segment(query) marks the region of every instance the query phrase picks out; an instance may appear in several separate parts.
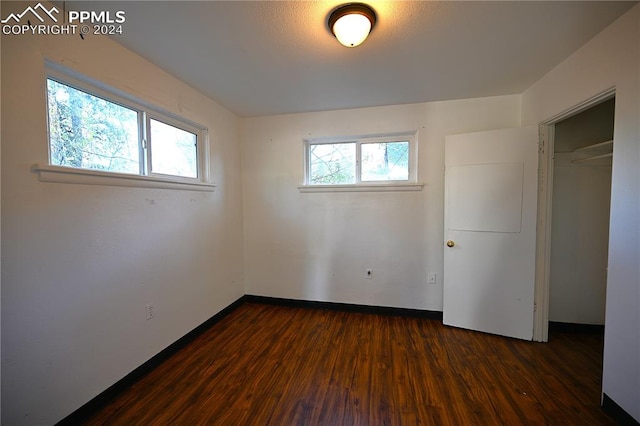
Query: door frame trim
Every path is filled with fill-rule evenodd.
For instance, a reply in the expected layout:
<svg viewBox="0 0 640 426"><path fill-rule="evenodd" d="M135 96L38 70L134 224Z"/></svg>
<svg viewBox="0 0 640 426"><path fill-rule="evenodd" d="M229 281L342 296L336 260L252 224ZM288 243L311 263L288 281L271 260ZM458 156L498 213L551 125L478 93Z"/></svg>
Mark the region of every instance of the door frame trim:
<svg viewBox="0 0 640 426"><path fill-rule="evenodd" d="M551 248L552 206L553 189L554 151L555 124L614 97L616 93L616 88L612 87L544 121L539 124L538 193L536 244L536 260L533 333L533 341L548 342L549 304Z"/></svg>

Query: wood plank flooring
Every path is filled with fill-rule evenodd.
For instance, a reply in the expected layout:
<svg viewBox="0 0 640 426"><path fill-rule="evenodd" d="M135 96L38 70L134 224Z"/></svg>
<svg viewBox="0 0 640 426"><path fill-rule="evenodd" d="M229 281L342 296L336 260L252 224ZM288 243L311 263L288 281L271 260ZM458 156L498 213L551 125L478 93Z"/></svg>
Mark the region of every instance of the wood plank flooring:
<svg viewBox="0 0 640 426"><path fill-rule="evenodd" d="M106 406L85 424L92 425L458 425L525 425L548 424L573 425L605 425L615 423L600 410L602 335L555 332L547 344L521 341L446 327L436 320L284 307L251 303L245 303Z"/></svg>

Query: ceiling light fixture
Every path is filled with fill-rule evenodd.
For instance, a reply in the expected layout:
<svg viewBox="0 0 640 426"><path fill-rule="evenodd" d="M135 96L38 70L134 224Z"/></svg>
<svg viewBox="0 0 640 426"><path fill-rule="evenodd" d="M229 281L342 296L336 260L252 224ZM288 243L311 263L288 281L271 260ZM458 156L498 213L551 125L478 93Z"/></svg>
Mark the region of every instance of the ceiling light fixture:
<svg viewBox="0 0 640 426"><path fill-rule="evenodd" d="M341 44L347 47L355 47L364 42L375 25L376 21L376 15L374 10L368 5L361 3L351 3L339 7L330 14L328 22L329 28L334 35Z"/></svg>

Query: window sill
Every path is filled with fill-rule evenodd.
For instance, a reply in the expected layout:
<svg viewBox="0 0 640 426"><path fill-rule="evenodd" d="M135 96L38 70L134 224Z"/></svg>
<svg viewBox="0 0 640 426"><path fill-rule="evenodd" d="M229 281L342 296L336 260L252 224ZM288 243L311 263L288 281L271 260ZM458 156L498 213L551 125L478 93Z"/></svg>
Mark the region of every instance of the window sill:
<svg viewBox="0 0 640 426"><path fill-rule="evenodd" d="M215 185L211 183L207 183L196 181L191 182L181 180L151 176L146 176L116 173L48 165L33 164L31 171L38 174L39 181L44 182L49 182L94 185L151 188L174 189L211 192L214 191Z"/></svg>
<svg viewBox="0 0 640 426"><path fill-rule="evenodd" d="M363 184L341 185L304 185L298 186L299 192L304 193L333 192L386 192L409 191L421 191L425 183L385 183L383 184Z"/></svg>

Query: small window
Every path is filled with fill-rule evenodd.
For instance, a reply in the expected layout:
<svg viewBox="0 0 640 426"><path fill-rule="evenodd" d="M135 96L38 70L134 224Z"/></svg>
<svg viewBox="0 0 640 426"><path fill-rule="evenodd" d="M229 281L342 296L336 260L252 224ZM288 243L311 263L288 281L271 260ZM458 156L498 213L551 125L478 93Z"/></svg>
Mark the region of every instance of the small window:
<svg viewBox="0 0 640 426"><path fill-rule="evenodd" d="M381 142L365 143L361 144L362 171L361 176L362 181L409 181L409 141L400 141L398 142Z"/></svg>
<svg viewBox="0 0 640 426"><path fill-rule="evenodd" d="M136 174L140 172L140 155L138 145L138 130L139 112L74 88L49 78L47 84L48 92L50 159L52 165Z"/></svg>
<svg viewBox="0 0 640 426"><path fill-rule="evenodd" d="M170 179L204 181L203 164L203 148L206 131L202 128L178 117L160 111L119 95L101 85L97 87L88 82L55 70L49 70L47 81L47 93L49 136L49 161L50 165L117 173L164 177Z"/></svg>
<svg viewBox="0 0 640 426"><path fill-rule="evenodd" d="M309 147L310 161L309 165L310 169L309 183L314 184L351 184L356 182L356 144L352 142L350 143L341 143L311 144Z"/></svg>
<svg viewBox="0 0 640 426"><path fill-rule="evenodd" d="M415 161L415 133L378 137L364 137L351 140L327 139L306 141L306 185L354 185L375 183L380 184L386 183L411 182L416 182Z"/></svg>
<svg viewBox="0 0 640 426"><path fill-rule="evenodd" d="M150 119L150 133L153 144L151 148L151 172L155 173L193 178L198 178L197 155L197 134L190 132L155 119Z"/></svg>

